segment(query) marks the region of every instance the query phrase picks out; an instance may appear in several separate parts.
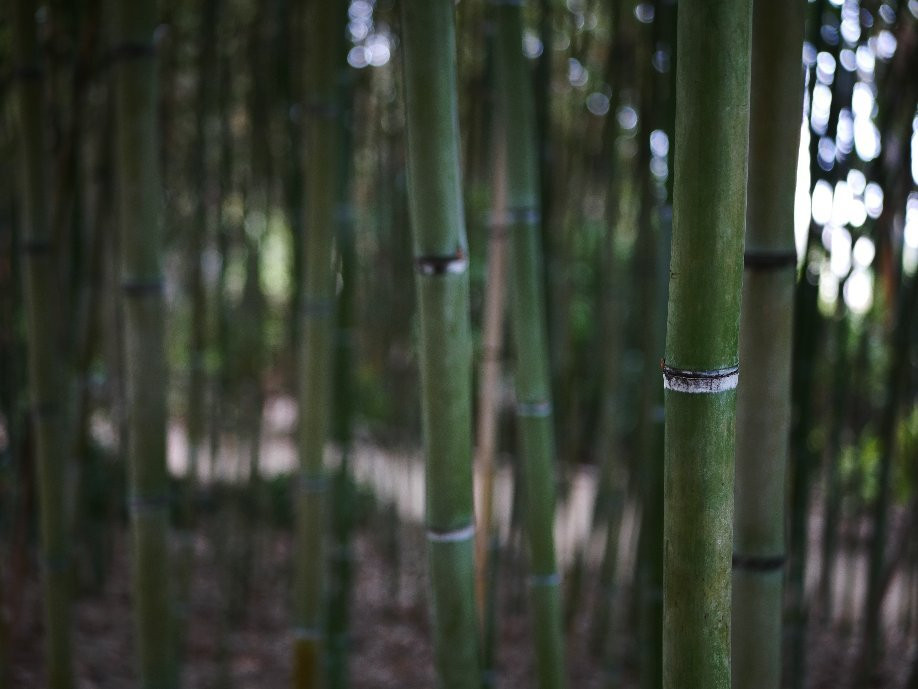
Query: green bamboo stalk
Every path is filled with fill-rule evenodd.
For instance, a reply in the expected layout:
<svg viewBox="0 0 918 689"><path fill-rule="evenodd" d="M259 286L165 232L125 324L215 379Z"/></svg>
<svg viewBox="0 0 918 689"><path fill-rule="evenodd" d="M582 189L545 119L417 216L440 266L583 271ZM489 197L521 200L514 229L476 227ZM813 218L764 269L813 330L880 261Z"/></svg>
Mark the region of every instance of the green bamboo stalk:
<svg viewBox="0 0 918 689"><path fill-rule="evenodd" d="M493 511L493 491L496 471L495 460L498 443L499 391L504 330L507 231L506 164L505 126L496 117L492 126L493 140L491 223L488 239L486 290L483 319L482 352L479 373L478 411L476 429L478 470L480 474L480 501L476 540L476 596L480 618L484 627L489 594L487 590L490 577L488 561L493 537L492 515Z"/></svg>
<svg viewBox="0 0 918 689"><path fill-rule="evenodd" d="M335 331L333 412L331 432L339 453L340 460L333 479L331 520L332 546L331 562L332 572L328 606L328 689L346 689L349 685L349 621L353 581L354 559L353 534L356 503L355 483L350 468L353 440L354 376L354 306L356 289L357 259L354 232L354 211L351 201L351 180L354 106L352 95L353 74L351 70L339 83L342 114L338 121L337 135L340 160L337 180L336 235L340 259L341 286L338 297Z"/></svg>
<svg viewBox="0 0 918 689"><path fill-rule="evenodd" d="M129 503L133 536L133 590L141 688L176 687L178 679L171 610L169 551L169 491L165 452L166 408L162 256L163 240L157 116L157 75L152 34L157 23L156 2L116 3L118 43L113 47L117 135L116 162L120 232L120 265L124 318L128 429Z"/></svg>
<svg viewBox="0 0 918 689"><path fill-rule="evenodd" d="M719 689L730 687L730 579L732 538L734 437L746 174L748 138L751 6L750 0L684 0L679 4L676 91L674 218L665 365L664 578L663 687Z"/></svg>
<svg viewBox="0 0 918 689"><path fill-rule="evenodd" d="M753 13L751 114L746 245L740 342L743 381L737 398L732 633L732 675L736 685L753 689L775 689L781 683L781 624L785 546L784 529L785 481L791 413L791 359L795 272L794 203L800 124L803 105L803 84L800 54L804 31L804 4L791 0L773 2L755 1Z"/></svg>
<svg viewBox="0 0 918 689"><path fill-rule="evenodd" d="M298 354L299 446L299 482L297 499L294 604L295 633L293 667L293 686L299 689L321 687L325 680L325 631L324 627L326 495L327 490L323 456L330 420L332 354L335 276L333 262L339 160L336 118L340 116L337 79L345 63L344 30L347 5L340 2L316 3L306 25L307 43L313 51L305 69L306 84L304 111L306 116L305 143L307 154L305 169L307 224L302 257L303 275Z"/></svg>
<svg viewBox="0 0 918 689"><path fill-rule="evenodd" d="M217 60L215 35L217 22L218 0L204 0L200 13L197 98L196 119L195 125L197 140L192 161L192 173L196 182L197 204L189 240L187 259L188 267L187 289L191 302L190 336L188 341L189 365L186 418L187 436L187 468L183 509L186 528L191 528L194 509L194 494L197 485L201 442L204 433L205 411L204 392L205 388L206 310L206 296L202 270L202 254L207 235L208 211L208 180L207 155L209 147L207 123L212 108L213 81L212 76Z"/></svg>
<svg viewBox="0 0 918 689"><path fill-rule="evenodd" d="M454 4L449 0L404 0L401 5L408 146L409 201L416 269L416 289L419 306L423 438L427 461L426 471L428 555L432 588L434 647L440 683L444 689L477 689L481 682L477 641L478 630L474 592L473 515L471 429L471 340L469 314L468 252L460 184Z"/></svg>
<svg viewBox="0 0 918 689"><path fill-rule="evenodd" d="M522 51L522 29L521 6L516 2L499 2L497 6L496 70L498 103L506 128L507 201L511 239L511 309L516 359L517 418L526 485L526 522L530 553L530 582L533 610L533 633L539 686L544 689L564 687L564 653L559 576L556 562L553 533L555 492L554 433L551 403L550 374L543 286L543 267L539 234L539 173L535 138L533 93L527 66Z"/></svg>
<svg viewBox="0 0 918 689"><path fill-rule="evenodd" d="M859 661L858 685L864 687L871 686L878 675L884 649L883 616L883 599L888 586L888 566L886 551L891 495L892 466L897 447L897 422L908 376L909 331L918 302L918 276L907 277L903 272L900 276L893 306L894 315L889 328L889 340L890 360L887 372L886 396L878 432L880 443L880 460L876 469L877 493L871 509L872 531L869 550L867 588L864 604L864 644Z"/></svg>
<svg viewBox="0 0 918 689"><path fill-rule="evenodd" d="M71 553L70 538L65 523L67 430L65 376L58 348L62 334L59 329L60 316L55 307L59 300L58 267L53 236L49 222L44 167L43 77L36 37L36 3L32 0L18 0L13 3L13 35L17 77L15 92L17 99L21 148L21 235L23 290L25 304L29 393L36 448L42 558L42 587L45 621L45 662L48 686L52 689L66 689L73 685L71 653Z"/></svg>

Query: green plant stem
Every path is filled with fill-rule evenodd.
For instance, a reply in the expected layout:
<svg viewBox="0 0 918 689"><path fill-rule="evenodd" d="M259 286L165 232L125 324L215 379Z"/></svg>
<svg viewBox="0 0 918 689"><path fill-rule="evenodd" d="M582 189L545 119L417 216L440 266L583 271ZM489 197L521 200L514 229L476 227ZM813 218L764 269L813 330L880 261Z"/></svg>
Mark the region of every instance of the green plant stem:
<svg viewBox="0 0 918 689"><path fill-rule="evenodd" d="M473 512L471 449L471 339L469 317L468 254L460 182L454 4L449 0L404 0L401 5L408 146L409 203L417 274L416 287L419 306L422 419L426 464L428 550L433 602L434 649L441 686L445 689L478 689L481 682L477 639L478 631L474 593Z"/></svg>
<svg viewBox="0 0 918 689"><path fill-rule="evenodd" d="M737 405L732 632L732 674L735 685L755 689L775 689L781 682L781 625L785 546L784 529L785 481L791 413L791 352L796 258L794 232L795 171L797 162L803 90L800 50L803 41L804 5L791 0L770 3L756 0L753 13L751 114L745 273L740 338L742 373Z"/></svg>
<svg viewBox="0 0 918 689"><path fill-rule="evenodd" d="M60 291L54 241L48 218L48 198L45 186L45 156L43 88L42 70L36 37L36 3L31 0L17 0L13 3L15 58L18 70L16 87L21 157L21 235L23 294L25 303L28 382L37 467L40 535L42 558L42 586L45 626L45 664L48 686L52 689L67 689L73 685L71 650L71 545L65 518L67 431L67 406L65 376L59 349L62 334L58 325L61 314L56 312Z"/></svg>
<svg viewBox="0 0 918 689"><path fill-rule="evenodd" d="M520 4L499 2L496 7L497 20L496 63L498 103L506 126L507 200L511 238L511 308L516 360L517 418L526 489L526 524L530 554L530 582L538 685L543 689L564 687L564 652L560 589L553 534L555 493L555 441L551 404L550 371L546 325L542 255L539 237L539 174L535 137L532 87L522 49L522 22Z"/></svg>
<svg viewBox="0 0 918 689"><path fill-rule="evenodd" d="M732 372L738 364L738 337L742 276L748 137L751 1L684 0L679 4L676 92L674 219L665 360L664 575L663 686L669 689L725 689L730 686L730 593L736 379ZM721 383L707 387L705 372L715 372Z"/></svg>
<svg viewBox="0 0 918 689"><path fill-rule="evenodd" d="M162 252L163 248L161 182L159 173L157 111L157 74L152 36L157 22L156 2L148 1L117 5L120 46L124 46L115 65L115 89L117 134L116 163L120 233L122 300L124 313L128 435L129 499L133 537L133 582L141 688L148 689L174 687L178 684L173 628L169 557L169 489L165 455L166 409Z"/></svg>
<svg viewBox="0 0 918 689"><path fill-rule="evenodd" d="M337 79L344 64L344 27L347 5L341 2L315 3L307 20L306 30L312 55L306 66L306 91L304 105L306 117L305 142L307 155L305 168L307 225L302 257L303 279L298 352L299 443L300 469L297 502L294 601L294 688L312 689L323 685L325 672L324 627L325 588L326 473L323 464L323 453L329 430L335 287L333 259L339 159L336 134L340 109Z"/></svg>

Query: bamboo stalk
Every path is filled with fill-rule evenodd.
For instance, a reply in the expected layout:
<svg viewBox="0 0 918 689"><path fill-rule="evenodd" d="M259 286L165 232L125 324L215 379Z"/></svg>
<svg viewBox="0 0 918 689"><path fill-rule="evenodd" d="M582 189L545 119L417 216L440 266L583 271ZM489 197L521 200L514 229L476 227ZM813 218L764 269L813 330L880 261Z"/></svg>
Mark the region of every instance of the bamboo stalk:
<svg viewBox="0 0 918 689"><path fill-rule="evenodd" d="M559 574L557 568L553 535L555 492L555 445L551 399L549 359L543 286L543 266L539 236L539 174L535 140L533 94L525 59L522 53L522 24L520 3L497 3L496 73L499 109L506 124L507 200L511 233L511 309L516 359L517 421L525 474L526 500L526 523L530 553L530 582L533 610L533 631L539 687L546 689L564 686L564 653Z"/></svg>
<svg viewBox="0 0 918 689"><path fill-rule="evenodd" d="M676 86L674 217L665 364L664 571L663 684L664 688L715 689L730 687L730 581L732 538L734 438L746 174L748 138L751 2L747 0L715 1L685 0L679 4Z"/></svg>
<svg viewBox="0 0 918 689"><path fill-rule="evenodd" d="M34 0L18 0L13 3L14 21L13 35L17 76L16 89L21 147L22 221L21 238L23 290L26 318L28 377L32 421L35 435L42 560L42 588L45 623L45 662L48 686L52 689L67 689L73 685L71 651L71 549L65 515L67 431L65 373L61 364L59 318L55 306L59 296L58 273L53 234L49 223L44 164L45 150L43 111L43 76L36 37L35 15L37 8Z"/></svg>
<svg viewBox="0 0 918 689"><path fill-rule="evenodd" d="M166 408L162 254L163 237L157 118L157 72L154 57L153 34L157 18L155 1L117 4L119 43L114 47L117 142L116 155L120 233L122 300L124 315L128 432L129 500L133 537L133 589L141 687L175 687L178 682L171 607L169 552L169 490L165 456Z"/></svg>
<svg viewBox="0 0 918 689"><path fill-rule="evenodd" d="M482 341L482 355L479 370L479 393L476 437L478 468L481 476L480 503L476 537L476 592L479 615L484 625L489 571L488 557L492 533L493 493L498 434L501 355L503 343L507 232L506 161L505 128L498 118L494 126L494 144L491 226L488 239L488 259Z"/></svg>
<svg viewBox="0 0 918 689"><path fill-rule="evenodd" d="M794 203L800 124L803 107L803 84L800 54L804 31L804 5L793 0L769 3L756 0L753 13L750 143L746 245L740 341L743 383L739 390L737 403L732 632L732 677L737 684L752 689L773 689L781 683L781 627L785 545L785 482L791 414L791 359L795 272Z"/></svg>
<svg viewBox="0 0 918 689"><path fill-rule="evenodd" d="M451 0L404 0L401 5L408 146L409 202L417 274L416 287L419 306L423 438L426 455L426 520L433 609L434 649L441 685L446 689L477 689L481 683L477 638L478 631L474 594L473 511L471 447L471 348L469 310L468 253L460 185L455 26L454 7Z"/></svg>
<svg viewBox="0 0 918 689"><path fill-rule="evenodd" d="M306 116L305 140L307 155L305 168L307 223L302 259L303 275L298 351L299 447L299 490L297 498L294 606L295 628L293 686L299 689L310 689L324 685L325 597L326 474L323 464L323 455L329 429L330 415L335 273L333 263L339 156L337 152L336 121L340 114L337 80L346 55L343 44L347 3L323 2L315 5L306 25L307 43L314 51L306 66L306 89L304 105Z"/></svg>

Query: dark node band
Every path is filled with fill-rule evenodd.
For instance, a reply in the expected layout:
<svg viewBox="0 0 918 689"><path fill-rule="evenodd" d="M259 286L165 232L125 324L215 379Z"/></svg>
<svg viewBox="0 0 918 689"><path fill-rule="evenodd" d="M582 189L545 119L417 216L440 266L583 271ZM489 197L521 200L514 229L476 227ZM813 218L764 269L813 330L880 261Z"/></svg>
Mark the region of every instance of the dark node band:
<svg viewBox="0 0 918 689"><path fill-rule="evenodd" d="M138 297L159 295L162 294L164 287L164 280L160 277L146 279L142 278L121 280L121 288L126 297Z"/></svg>
<svg viewBox="0 0 918 689"><path fill-rule="evenodd" d="M303 111L305 115L319 119L325 120L329 120L337 118L341 112L339 107L335 103L330 101L314 100L308 100L303 107Z"/></svg>
<svg viewBox="0 0 918 689"><path fill-rule="evenodd" d="M333 312L333 301L329 299L304 299L300 308L301 314L308 318L317 318L330 316Z"/></svg>
<svg viewBox="0 0 918 689"><path fill-rule="evenodd" d="M768 572L782 569L786 561L786 556L745 556L734 553L732 557L732 565L733 569L760 572Z"/></svg>
<svg viewBox="0 0 918 689"><path fill-rule="evenodd" d="M461 274L465 272L468 266L468 260L461 250L455 254L444 256L438 256L434 255L415 257L416 270L422 275L429 276L439 276L447 274Z"/></svg>
<svg viewBox="0 0 918 689"><path fill-rule="evenodd" d="M507 210L507 215L509 223L535 224L539 223L541 219L539 209L534 206L521 206L517 207L512 207Z"/></svg>
<svg viewBox="0 0 918 689"><path fill-rule="evenodd" d="M40 66L32 65L17 65L12 71L10 78L12 82L21 81L37 81L43 79L43 71Z"/></svg>
<svg viewBox="0 0 918 689"><path fill-rule="evenodd" d="M167 511L172 503L172 497L164 493L144 496L132 496L128 497L127 502L128 511L132 514L155 513Z"/></svg>
<svg viewBox="0 0 918 689"><path fill-rule="evenodd" d="M326 492L328 485L327 477L323 475L300 475L297 480L296 485L299 491L305 494L320 494Z"/></svg>
<svg viewBox="0 0 918 689"><path fill-rule="evenodd" d="M789 250L771 251L763 250L759 251L753 250L748 250L744 255L744 267L755 270L772 270L791 267L796 267L797 259L796 250Z"/></svg>
<svg viewBox="0 0 918 689"><path fill-rule="evenodd" d="M59 415L60 411L60 405L54 402L44 402L33 405L31 412L33 419L37 421L41 421L51 419Z"/></svg>
<svg viewBox="0 0 918 689"><path fill-rule="evenodd" d="M124 41L111 47L104 57L103 64L109 66L122 61L128 61L155 57L155 48L152 43L135 41Z"/></svg>
<svg viewBox="0 0 918 689"><path fill-rule="evenodd" d="M47 255L53 253L53 244L49 239L27 238L20 241L20 249L21 253L27 256L34 256Z"/></svg>

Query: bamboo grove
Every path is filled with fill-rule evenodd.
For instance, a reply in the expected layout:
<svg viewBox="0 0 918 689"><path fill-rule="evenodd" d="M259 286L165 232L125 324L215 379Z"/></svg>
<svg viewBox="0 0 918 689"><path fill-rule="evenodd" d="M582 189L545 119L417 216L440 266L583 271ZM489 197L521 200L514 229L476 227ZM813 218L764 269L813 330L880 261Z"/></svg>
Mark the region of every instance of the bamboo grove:
<svg viewBox="0 0 918 689"><path fill-rule="evenodd" d="M0 14L0 688L355 687L720 688L918 688L918 178L918 2L903 0L143 0L9 0Z"/></svg>

